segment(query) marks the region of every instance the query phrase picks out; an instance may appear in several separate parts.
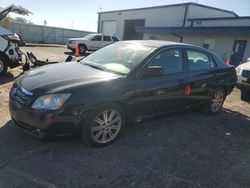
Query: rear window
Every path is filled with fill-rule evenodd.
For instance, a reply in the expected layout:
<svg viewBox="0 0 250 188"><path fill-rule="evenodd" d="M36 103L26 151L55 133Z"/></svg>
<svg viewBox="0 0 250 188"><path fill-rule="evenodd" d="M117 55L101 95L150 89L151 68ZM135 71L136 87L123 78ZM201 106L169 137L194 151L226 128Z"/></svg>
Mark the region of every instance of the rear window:
<svg viewBox="0 0 250 188"><path fill-rule="evenodd" d="M118 41L120 40L116 37L112 37L112 40L116 42L117 41Z"/></svg>

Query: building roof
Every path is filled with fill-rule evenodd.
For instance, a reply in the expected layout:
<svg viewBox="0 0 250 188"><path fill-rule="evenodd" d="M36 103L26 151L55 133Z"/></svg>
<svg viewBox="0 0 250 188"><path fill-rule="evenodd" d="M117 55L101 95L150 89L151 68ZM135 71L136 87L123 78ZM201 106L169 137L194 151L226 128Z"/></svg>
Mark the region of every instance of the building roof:
<svg viewBox="0 0 250 188"><path fill-rule="evenodd" d="M190 2L188 3L184 3L174 4L158 6L148 7L138 8L130 9L118 10L110 11L98 12L98 14L102 14L116 12L133 11L140 10L153 9L169 7L180 6L187 6L192 5L201 7L211 9L220 11L230 13L237 17L239 16L235 13L235 12L223 9L213 7L209 6L196 3Z"/></svg>
<svg viewBox="0 0 250 188"><path fill-rule="evenodd" d="M250 16L242 16L240 17L220 17L206 18L192 18L186 19L189 21L203 21L218 20L239 20L250 19Z"/></svg>

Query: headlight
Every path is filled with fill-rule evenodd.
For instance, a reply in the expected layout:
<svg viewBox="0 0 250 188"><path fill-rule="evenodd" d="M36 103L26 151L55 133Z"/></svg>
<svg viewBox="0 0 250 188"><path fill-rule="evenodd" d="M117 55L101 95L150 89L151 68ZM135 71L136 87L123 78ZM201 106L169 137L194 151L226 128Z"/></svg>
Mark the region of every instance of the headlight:
<svg viewBox="0 0 250 188"><path fill-rule="evenodd" d="M46 109L53 110L61 108L61 107L67 100L70 96L72 94L54 94L50 95L46 95L42 96L35 100L35 101L32 106L33 109Z"/></svg>

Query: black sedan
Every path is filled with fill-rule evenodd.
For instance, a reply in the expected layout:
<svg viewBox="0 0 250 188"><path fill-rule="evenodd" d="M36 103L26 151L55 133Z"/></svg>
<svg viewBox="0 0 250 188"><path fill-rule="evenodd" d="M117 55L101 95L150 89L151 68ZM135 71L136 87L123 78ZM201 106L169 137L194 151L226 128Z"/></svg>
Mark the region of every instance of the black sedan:
<svg viewBox="0 0 250 188"><path fill-rule="evenodd" d="M46 66L29 71L17 79L10 92L9 108L11 116L16 125L26 132L40 138L50 135L61 135L78 133L87 143L93 146L104 146L115 141L126 124L137 122L149 117L193 106L200 106L207 114L215 114L222 108L224 100L234 87L237 79L235 69L225 64L217 55L210 51L196 46L186 44L161 41L126 41L113 44L99 50L79 62L70 62Z"/></svg>

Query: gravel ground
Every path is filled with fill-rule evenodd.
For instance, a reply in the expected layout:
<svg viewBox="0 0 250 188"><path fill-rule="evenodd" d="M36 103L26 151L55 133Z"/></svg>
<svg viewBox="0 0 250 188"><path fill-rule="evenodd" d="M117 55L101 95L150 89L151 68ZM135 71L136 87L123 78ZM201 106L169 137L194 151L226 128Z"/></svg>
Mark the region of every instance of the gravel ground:
<svg viewBox="0 0 250 188"><path fill-rule="evenodd" d="M226 187L249 187L250 183L250 104L240 100L240 93L236 88L225 102L223 110L217 116L206 116L196 111L184 111L168 115L128 127L117 142L107 147L96 149L90 148L74 137L64 138L59 138L49 141L40 141L19 131L10 120L8 110L8 92L14 80L22 71L18 68L9 71L8 75L0 78L0 187L108 187ZM32 51L41 59L48 58L52 61L63 61L66 57L64 47L43 47L24 47L28 51Z"/></svg>

